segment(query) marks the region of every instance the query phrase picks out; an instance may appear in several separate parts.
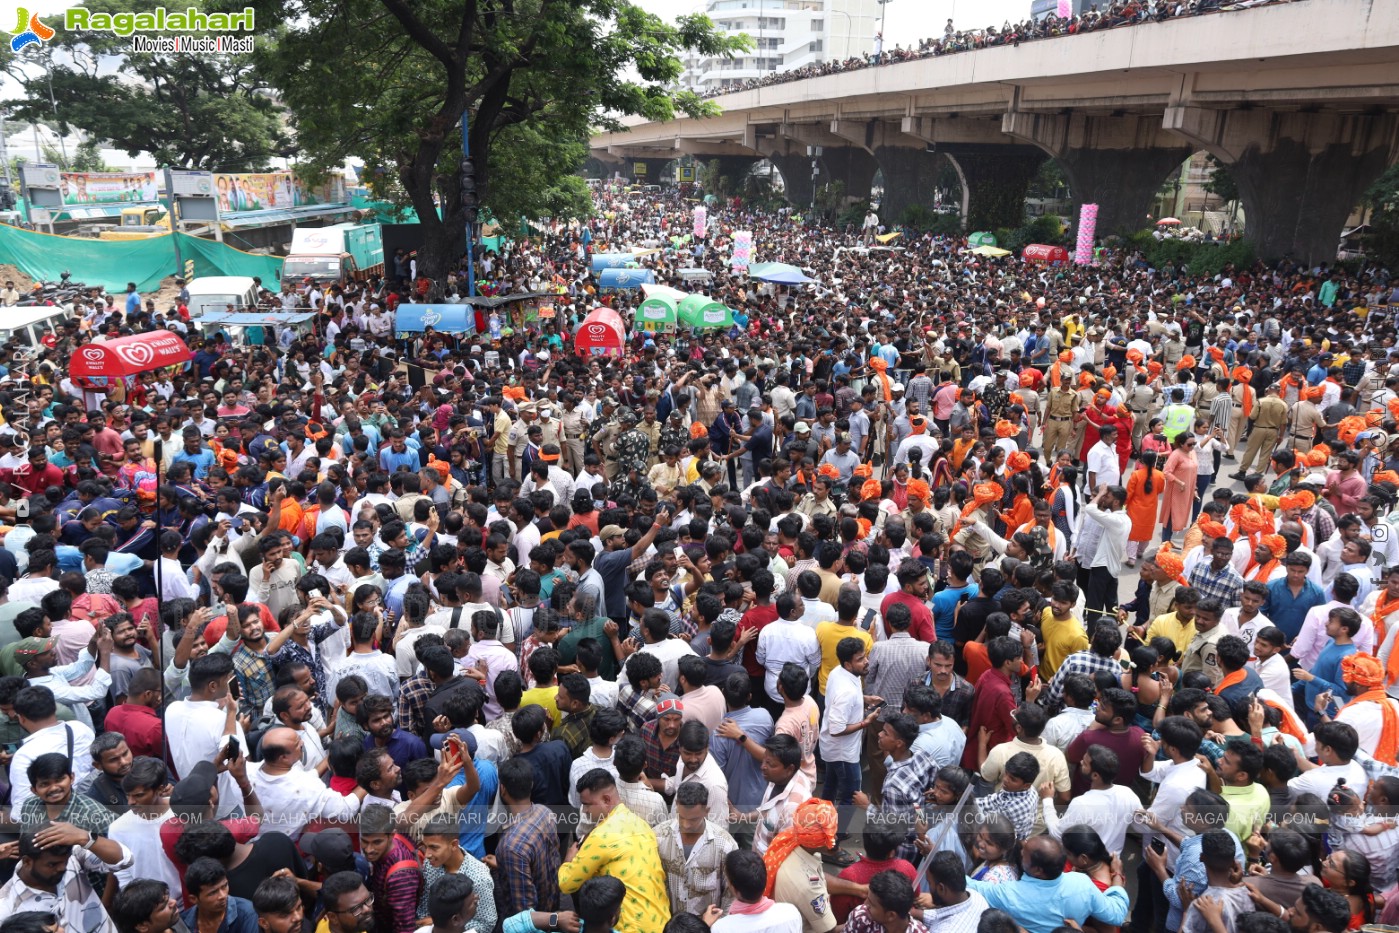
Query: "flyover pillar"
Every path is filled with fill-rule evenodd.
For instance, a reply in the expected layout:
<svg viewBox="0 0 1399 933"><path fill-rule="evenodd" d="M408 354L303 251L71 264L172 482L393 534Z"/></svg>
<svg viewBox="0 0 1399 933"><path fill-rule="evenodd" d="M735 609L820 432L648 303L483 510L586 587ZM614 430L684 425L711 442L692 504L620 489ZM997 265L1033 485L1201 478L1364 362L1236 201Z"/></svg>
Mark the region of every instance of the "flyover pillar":
<svg viewBox="0 0 1399 933"><path fill-rule="evenodd" d="M811 158L802 154L789 154L787 155L773 155L768 158L772 164L782 176L786 200L796 208L803 210L808 209L812 205L814 192Z"/></svg>
<svg viewBox="0 0 1399 933"><path fill-rule="evenodd" d="M1034 146L1006 145L952 144L938 148L956 163L963 182L967 199L966 228L970 231L991 230L1001 227L1016 228L1024 224L1024 204L1029 185L1047 156L1044 152Z"/></svg>
<svg viewBox="0 0 1399 933"><path fill-rule="evenodd" d="M880 166L865 148L850 146L824 147L820 160L825 177L818 176L817 185L838 181L843 183L846 197L855 200L868 200L871 195L873 179Z"/></svg>
<svg viewBox="0 0 1399 933"><path fill-rule="evenodd" d="M1238 187L1245 212L1245 235L1262 259L1273 260L1289 256L1306 264L1334 260L1345 220L1365 189L1387 168L1399 150L1399 118L1394 114L1362 115L1358 114L1212 110L1186 105L1167 107L1163 123L1167 129L1188 139L1228 164Z"/></svg>
<svg viewBox="0 0 1399 933"><path fill-rule="evenodd" d="M1057 160L1066 174L1076 206L1095 202L1099 207L1097 227L1102 235L1131 233L1149 226L1148 209L1162 181L1194 151L1182 138L1164 132L1159 121L1147 117L1040 114L1011 111L1004 116L1002 127L1007 134L1038 146Z"/></svg>
<svg viewBox="0 0 1399 933"><path fill-rule="evenodd" d="M879 215L886 226L900 222L907 208L917 205L932 209L934 193L941 163L938 155L921 148L891 147L876 148L875 157L883 176L883 193Z"/></svg>

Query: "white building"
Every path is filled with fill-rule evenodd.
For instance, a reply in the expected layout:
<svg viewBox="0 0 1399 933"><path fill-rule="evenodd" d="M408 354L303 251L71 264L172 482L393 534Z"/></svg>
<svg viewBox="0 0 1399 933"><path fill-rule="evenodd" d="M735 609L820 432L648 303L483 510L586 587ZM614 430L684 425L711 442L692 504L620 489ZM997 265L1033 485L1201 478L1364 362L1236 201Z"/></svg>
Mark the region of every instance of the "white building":
<svg viewBox="0 0 1399 933"><path fill-rule="evenodd" d="M702 93L748 81L773 72L794 70L805 66L873 54L883 6L881 0L706 0L705 11L719 29L731 33L746 33L752 38L753 50L734 58L687 56L680 86ZM890 41L887 45L890 49L899 43Z"/></svg>

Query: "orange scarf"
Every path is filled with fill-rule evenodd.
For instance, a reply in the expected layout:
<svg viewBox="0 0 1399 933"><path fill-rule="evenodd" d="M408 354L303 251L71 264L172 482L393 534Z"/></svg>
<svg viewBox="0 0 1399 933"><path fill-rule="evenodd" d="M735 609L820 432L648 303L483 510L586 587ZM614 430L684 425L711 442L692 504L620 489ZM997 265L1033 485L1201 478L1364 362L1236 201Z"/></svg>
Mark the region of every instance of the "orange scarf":
<svg viewBox="0 0 1399 933"><path fill-rule="evenodd" d="M1051 366L1049 370L1049 383L1055 388L1060 388L1062 383L1062 378L1061 371L1062 363L1056 360Z"/></svg>
<svg viewBox="0 0 1399 933"><path fill-rule="evenodd" d="M1251 559L1250 566L1246 569L1244 577L1246 581L1251 580L1257 580L1265 584L1269 582L1271 575L1279 565L1279 561L1275 558L1266 564L1261 566ZM1252 576L1248 575L1257 567L1257 572Z"/></svg>
<svg viewBox="0 0 1399 933"><path fill-rule="evenodd" d="M1395 702L1381 689L1375 689L1359 695L1345 706L1348 708L1362 702L1375 702L1380 704L1382 712L1382 725L1380 737L1372 756L1378 760L1392 766L1396 765L1396 759L1399 755L1399 713L1396 709Z"/></svg>
<svg viewBox="0 0 1399 933"><path fill-rule="evenodd" d="M1381 590L1377 600L1375 610L1372 614L1372 621L1375 631L1376 646L1383 646L1387 633L1387 627L1384 620L1390 614L1399 610L1399 598L1390 599L1385 591ZM1394 683L1399 677L1399 658L1394 657L1396 653L1392 652L1387 682Z"/></svg>
<svg viewBox="0 0 1399 933"><path fill-rule="evenodd" d="M883 396L883 400L887 403L892 400L892 384L890 378L886 375L887 363L882 358L876 357L871 359L869 364L875 375L879 383Z"/></svg>
<svg viewBox="0 0 1399 933"><path fill-rule="evenodd" d="M1305 749L1309 736L1294 712L1278 702L1260 697L1260 701L1282 713L1282 720L1280 724L1280 731L1294 737Z"/></svg>
<svg viewBox="0 0 1399 933"><path fill-rule="evenodd" d="M1224 676L1218 685L1213 688L1213 693L1217 695L1221 694L1227 689L1244 681L1246 676L1245 669L1239 669Z"/></svg>
<svg viewBox="0 0 1399 933"><path fill-rule="evenodd" d="M956 471L960 472L962 468L965 458L975 444L975 439L959 439L954 442L954 446L948 457Z"/></svg>
<svg viewBox="0 0 1399 933"><path fill-rule="evenodd" d="M1250 385L1242 382L1238 383L1242 389L1242 406L1243 414L1246 419L1251 416L1254 400L1254 391Z"/></svg>

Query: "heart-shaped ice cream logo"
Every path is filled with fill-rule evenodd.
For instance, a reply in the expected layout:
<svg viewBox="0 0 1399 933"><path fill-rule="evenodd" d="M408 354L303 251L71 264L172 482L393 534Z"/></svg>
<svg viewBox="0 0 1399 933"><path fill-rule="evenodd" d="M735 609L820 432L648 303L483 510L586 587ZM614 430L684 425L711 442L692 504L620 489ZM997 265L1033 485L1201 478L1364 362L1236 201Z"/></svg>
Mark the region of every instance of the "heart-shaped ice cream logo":
<svg viewBox="0 0 1399 933"><path fill-rule="evenodd" d="M422 319L425 326L436 326L442 319L441 313L433 311L425 313Z"/></svg>
<svg viewBox="0 0 1399 933"><path fill-rule="evenodd" d="M600 338L604 336L607 330L606 326L599 323L594 323L589 326L588 331L590 336L596 338Z"/></svg>
<svg viewBox="0 0 1399 933"><path fill-rule="evenodd" d="M131 365L141 367L149 365L154 360L154 352L150 347L144 344L119 347L116 351L121 358Z"/></svg>
<svg viewBox="0 0 1399 933"><path fill-rule="evenodd" d="M89 362L100 362L104 359L104 355L101 349L96 347L86 347L82 352L83 358Z"/></svg>

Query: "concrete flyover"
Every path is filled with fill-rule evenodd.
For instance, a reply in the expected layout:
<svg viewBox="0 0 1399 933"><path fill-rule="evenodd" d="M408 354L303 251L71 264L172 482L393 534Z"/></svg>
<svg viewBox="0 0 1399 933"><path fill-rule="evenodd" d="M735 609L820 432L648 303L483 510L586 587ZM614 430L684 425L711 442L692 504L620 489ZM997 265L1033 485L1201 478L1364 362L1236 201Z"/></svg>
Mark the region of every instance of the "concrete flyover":
<svg viewBox="0 0 1399 933"><path fill-rule="evenodd" d="M1150 199L1172 169L1193 151L1204 149L1232 168L1248 220L1246 232L1264 258L1294 257L1310 262L1332 259L1344 220L1366 187L1399 157L1399 0L1298 0L1291 2L934 57L767 86L717 97L721 116L658 123L634 119L622 131L597 134L592 141L593 156L610 163L642 162L656 179L665 162L686 154L722 160L727 174L768 158L783 175L791 200L802 205L811 198L811 146L821 146L819 179L840 179L850 195L867 196L876 170L883 171L886 219L931 196L930 163L940 153L950 157L963 181L963 213L972 228L1018 225L1026 186L1045 157L1055 158L1066 172L1076 201L1100 204L1099 232L1123 232L1147 226Z"/></svg>

